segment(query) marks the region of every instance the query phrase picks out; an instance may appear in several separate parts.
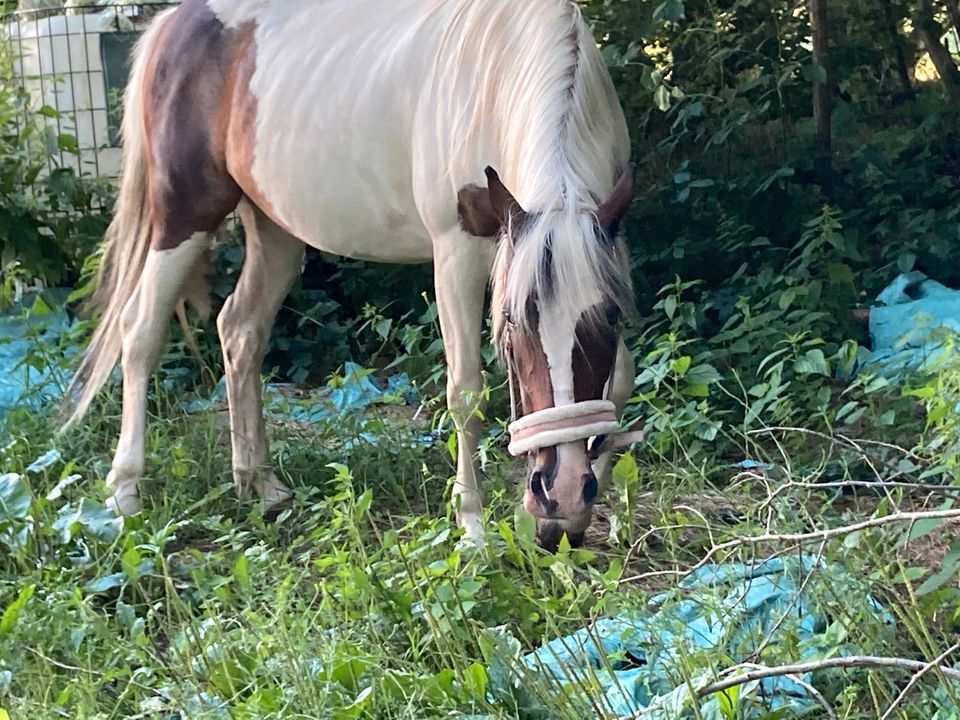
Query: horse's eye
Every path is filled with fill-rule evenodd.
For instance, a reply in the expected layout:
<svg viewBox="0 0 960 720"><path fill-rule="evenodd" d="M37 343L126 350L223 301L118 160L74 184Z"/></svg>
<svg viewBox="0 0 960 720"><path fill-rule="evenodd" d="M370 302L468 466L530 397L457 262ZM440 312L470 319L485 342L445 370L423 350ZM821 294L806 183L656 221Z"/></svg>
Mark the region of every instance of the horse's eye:
<svg viewBox="0 0 960 720"><path fill-rule="evenodd" d="M620 322L621 318L621 312L620 308L616 307L608 308L606 315L608 322L611 326L615 326Z"/></svg>

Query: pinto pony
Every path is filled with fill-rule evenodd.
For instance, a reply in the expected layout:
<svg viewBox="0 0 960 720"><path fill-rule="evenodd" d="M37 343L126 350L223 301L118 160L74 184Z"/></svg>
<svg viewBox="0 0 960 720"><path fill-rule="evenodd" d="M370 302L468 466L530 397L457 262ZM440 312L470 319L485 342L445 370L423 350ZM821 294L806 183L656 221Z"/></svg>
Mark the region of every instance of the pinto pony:
<svg viewBox="0 0 960 720"><path fill-rule="evenodd" d="M458 433L457 477L453 490L458 521L469 539L483 534L475 455L480 422L481 330L486 286L492 277L492 314L496 345L508 368L513 406L510 452L530 458L524 505L539 521L541 542L554 545L565 531L575 543L589 523L600 479L609 473L609 442L634 379L633 365L620 337L620 319L634 305L625 252L614 236L631 200L633 178L625 119L599 51L575 4L564 0L187 0L157 17L138 44L125 97L123 173L115 219L108 230L95 300L101 320L67 394L68 424L80 420L120 359L122 367L122 428L107 482L113 508L126 515L140 511L147 391L174 306L184 297L203 304L204 257L213 231L237 208L246 231L246 255L240 279L217 319L226 369L235 485L242 496L255 491L269 508L289 498L289 490L271 470L262 408L260 370L275 315L302 267L305 245L348 257L396 263L432 262L448 373L447 402Z"/></svg>

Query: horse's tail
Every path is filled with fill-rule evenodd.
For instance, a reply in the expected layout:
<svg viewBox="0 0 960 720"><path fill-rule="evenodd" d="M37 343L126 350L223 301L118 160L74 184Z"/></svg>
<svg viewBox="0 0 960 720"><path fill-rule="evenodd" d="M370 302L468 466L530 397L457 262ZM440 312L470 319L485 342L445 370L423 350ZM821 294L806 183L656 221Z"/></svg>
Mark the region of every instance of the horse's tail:
<svg viewBox="0 0 960 720"><path fill-rule="evenodd" d="M96 395L108 379L120 356L122 344L121 318L124 309L137 287L150 247L153 223L149 205L148 142L144 120L144 88L147 64L169 14L165 13L155 20L140 39L135 50L131 72L124 96L124 111L122 124L123 152L121 179L114 217L104 236L101 259L89 308L100 315L100 320L84 356L72 379L64 398L62 410L64 429L82 418Z"/></svg>

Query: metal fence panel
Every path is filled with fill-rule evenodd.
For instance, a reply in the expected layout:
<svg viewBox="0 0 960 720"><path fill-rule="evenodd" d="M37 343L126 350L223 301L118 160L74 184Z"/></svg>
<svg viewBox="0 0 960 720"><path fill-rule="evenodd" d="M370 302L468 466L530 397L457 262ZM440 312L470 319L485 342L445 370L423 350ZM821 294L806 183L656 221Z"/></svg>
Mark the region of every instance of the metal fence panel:
<svg viewBox="0 0 960 720"><path fill-rule="evenodd" d="M129 72L130 53L139 34L153 15L176 2L143 2L135 3L18 11L4 18L3 30L11 49L12 77L29 98L26 114L42 112L45 136L42 140L51 151L46 169L69 168L80 174L100 178L115 178L119 174L121 154L119 146L120 103Z"/></svg>

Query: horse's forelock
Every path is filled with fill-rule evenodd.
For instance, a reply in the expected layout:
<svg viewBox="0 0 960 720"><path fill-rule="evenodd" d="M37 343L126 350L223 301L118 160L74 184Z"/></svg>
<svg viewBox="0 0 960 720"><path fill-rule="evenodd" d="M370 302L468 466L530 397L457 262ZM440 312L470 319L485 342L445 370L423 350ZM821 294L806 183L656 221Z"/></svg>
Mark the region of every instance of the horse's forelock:
<svg viewBox="0 0 960 720"><path fill-rule="evenodd" d="M621 244L606 237L591 213L562 210L530 215L522 226L508 226L500 242L494 266L492 303L494 340L500 352L504 350L508 320L523 335L534 335L538 332L536 307L543 303L564 303L582 313L581 321L588 326L609 323L607 313L611 309L628 316L633 309L633 292L624 250Z"/></svg>

